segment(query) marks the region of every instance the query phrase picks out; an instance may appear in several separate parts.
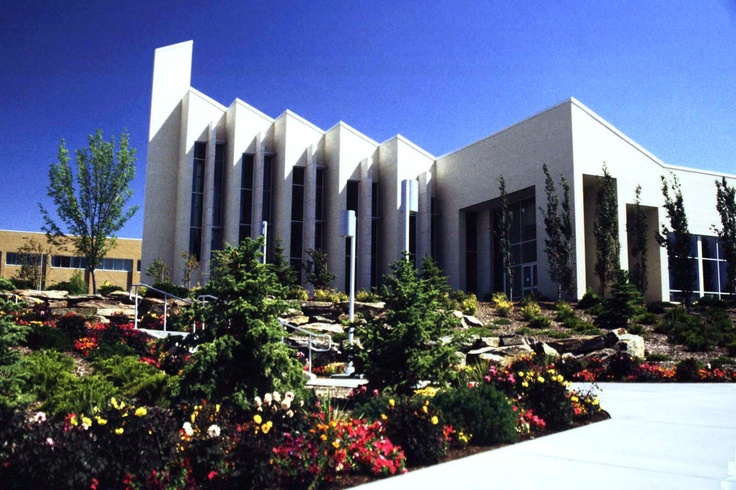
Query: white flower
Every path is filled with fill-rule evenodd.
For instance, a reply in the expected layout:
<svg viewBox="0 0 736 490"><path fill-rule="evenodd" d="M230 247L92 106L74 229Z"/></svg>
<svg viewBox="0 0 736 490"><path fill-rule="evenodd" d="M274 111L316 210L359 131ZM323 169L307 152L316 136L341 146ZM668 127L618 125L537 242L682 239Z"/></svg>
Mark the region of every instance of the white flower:
<svg viewBox="0 0 736 490"><path fill-rule="evenodd" d="M46 444L49 446L53 447L54 446L54 442L52 438L50 437L49 436L46 440Z"/></svg>
<svg viewBox="0 0 736 490"><path fill-rule="evenodd" d="M291 410L290 410L286 413L287 417L292 418L294 414L295 413Z"/></svg>
<svg viewBox="0 0 736 490"><path fill-rule="evenodd" d="M272 395L269 393L267 393L264 397L264 401L266 404L270 404L272 400Z"/></svg>
<svg viewBox="0 0 736 490"><path fill-rule="evenodd" d="M281 395L276 391L273 392L273 397L274 401L278 403L279 402L281 401Z"/></svg>
<svg viewBox="0 0 736 490"><path fill-rule="evenodd" d="M220 428L216 424L212 424L208 429L208 436L212 438L214 438L219 437L220 433Z"/></svg>
<svg viewBox="0 0 736 490"><path fill-rule="evenodd" d="M262 401L260 397L258 396L256 396L254 400L256 407L261 407L262 403Z"/></svg>
<svg viewBox="0 0 736 490"><path fill-rule="evenodd" d="M286 398L284 399L289 399L293 400L295 396L293 392L289 391L287 391L284 396Z"/></svg>
<svg viewBox="0 0 736 490"><path fill-rule="evenodd" d="M183 429L186 435L190 437L192 436L194 432L192 426L190 422L185 422L183 425Z"/></svg>
<svg viewBox="0 0 736 490"><path fill-rule="evenodd" d="M291 403L291 399L286 398L281 404L282 411L283 410L288 410L290 407Z"/></svg>
<svg viewBox="0 0 736 490"><path fill-rule="evenodd" d="M46 418L46 414L44 412L38 411L33 418L33 421L39 423L45 422L47 417Z"/></svg>

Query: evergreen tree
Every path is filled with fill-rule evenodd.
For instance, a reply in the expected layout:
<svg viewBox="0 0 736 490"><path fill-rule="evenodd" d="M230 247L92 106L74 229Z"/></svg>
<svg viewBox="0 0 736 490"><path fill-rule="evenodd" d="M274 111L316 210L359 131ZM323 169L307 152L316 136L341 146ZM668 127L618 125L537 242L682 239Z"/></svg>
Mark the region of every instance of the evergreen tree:
<svg viewBox="0 0 736 490"><path fill-rule="evenodd" d="M594 229L594 235L596 243L597 255L595 266L595 271L600 283L600 294L604 299L607 286L615 280L620 267L620 252L618 214L618 207L615 184L604 163L603 173L598 190L595 210Z"/></svg>
<svg viewBox="0 0 736 490"><path fill-rule="evenodd" d="M452 289L448 283L446 276L434 258L430 255L425 255L421 265L420 275L420 279L426 282L427 289L437 291L438 297L441 299L446 297L448 309L452 304L450 297Z"/></svg>
<svg viewBox="0 0 736 490"><path fill-rule="evenodd" d="M670 223L669 228L666 224L662 224L661 233L657 231L656 238L659 245L667 249L670 271L673 276L674 289L681 289L683 296L682 301L689 309L690 299L693 289L693 284L696 278L692 262L689 256L691 237L688 226L688 222L684 207L680 184L676 176L672 174L672 197L670 193L669 186L665 177L661 175L662 191L665 202L664 206Z"/></svg>
<svg viewBox="0 0 736 490"><path fill-rule="evenodd" d="M281 238L277 238L274 246L273 255L270 266L277 277L280 284L288 289L297 286L301 285L296 272L289 262L286 258Z"/></svg>
<svg viewBox="0 0 736 490"><path fill-rule="evenodd" d="M422 279L411 261L399 260L391 266L392 274L385 279L383 294L386 305L386 315L373 319L363 327L359 333L364 350L359 353L365 365L365 372L371 385L379 389L389 388L398 393L409 394L420 381L425 380L435 384L444 384L456 379L458 373L454 366L457 362L455 355L457 347L454 342L442 342L441 337L451 336L459 322L444 305L446 301L446 287L428 279Z"/></svg>
<svg viewBox="0 0 736 490"><path fill-rule="evenodd" d="M563 188L563 200L561 206L560 205L554 182L545 163L543 169L545 176L545 189L547 201L546 209L539 208L543 212L546 235L545 244L545 252L548 260L550 279L558 284L558 299L562 298L563 292L569 295L573 294L575 290L574 279L574 273L572 263L572 235L573 231L569 195L570 186L563 176L560 181Z"/></svg>
<svg viewBox="0 0 736 490"><path fill-rule="evenodd" d="M727 291L736 295L736 188L729 186L725 177L722 177L721 183L716 179L717 193L717 209L719 213L721 221L721 228L715 230L719 237L719 249L722 258L726 259L727 265Z"/></svg>
<svg viewBox="0 0 736 490"><path fill-rule="evenodd" d="M647 239L649 232L645 213L641 206L641 186L637 185L635 192L635 199L630 221L627 221L627 232L629 237L631 250L632 260L630 264L630 280L637 288L642 295L645 294L648 286L647 273L647 256L648 250Z"/></svg>
<svg viewBox="0 0 736 490"><path fill-rule="evenodd" d="M284 391L302 388L304 383L303 368L292 352L282 341L284 330L277 318L286 308L286 303L278 298L283 297L283 289L270 267L261 262L263 238L256 240L245 238L236 249L228 244L225 249L217 252L218 274L206 285L206 291L217 297L217 301L195 305L194 318L206 324L205 328L189 336L186 341L189 346L196 349L181 375L180 396L183 400L218 400L244 407L253 396L275 390Z"/></svg>
<svg viewBox="0 0 736 490"><path fill-rule="evenodd" d="M76 177L77 187L75 191L74 178L69 162L69 153L63 140L60 145L57 164L52 164L49 171L48 196L52 198L60 222L55 221L46 209L39 204L45 224L42 228L51 242L58 243L58 238L67 236L61 226L65 227L77 254L86 258L88 270L92 279L93 293L97 292L95 271L107 253L115 245L115 235L137 210L137 206L125 209L126 204L132 195L130 185L135 175L135 149L128 147L128 134L123 132L116 150L115 141L103 142L102 131L98 129L95 134L89 136L89 147L76 151Z"/></svg>
<svg viewBox="0 0 736 490"><path fill-rule="evenodd" d="M504 178L501 174L498 179L501 205L501 209L498 215L499 219L498 225L496 229L498 235L499 251L501 255L505 280L504 291L509 298L513 298L513 273L511 259L511 250L510 241L512 218Z"/></svg>
<svg viewBox="0 0 736 490"><path fill-rule="evenodd" d="M306 252L309 258L304 266L306 273L306 282L312 284L315 289L324 289L328 288L330 282L336 279L336 276L329 270L327 254L319 249L308 249Z"/></svg>

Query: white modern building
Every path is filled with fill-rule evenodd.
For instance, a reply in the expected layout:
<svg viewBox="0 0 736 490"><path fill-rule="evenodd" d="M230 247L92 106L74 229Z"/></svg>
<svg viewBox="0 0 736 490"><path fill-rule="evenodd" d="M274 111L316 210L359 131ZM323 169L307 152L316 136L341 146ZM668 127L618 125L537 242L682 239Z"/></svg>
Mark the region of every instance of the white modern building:
<svg viewBox="0 0 736 490"><path fill-rule="evenodd" d="M692 255L698 276L695 292L718 294L725 286L725 267L711 226L721 224L716 209L716 173L666 165L575 99L567 100L489 137L442 156L436 157L399 135L380 143L342 122L324 130L288 110L274 119L237 98L227 107L191 87L192 41L156 49L155 55L147 168L142 260L144 269L158 257L170 267L177 282L181 280L182 251L198 255L202 264L192 282L207 280L211 251L260 234L262 221L268 222L269 251L278 237L293 265L300 270L308 249L318 248L328 253L330 270L337 275L334 287L346 289L350 249L340 233L340 214L349 208L357 213L357 288L368 289L378 285L392 262L402 257L408 239L410 253L418 259L429 253L437 259L454 287L483 294L503 289L503 271L494 238L494 217L499 207L498 176L504 175L514 217L511 235L515 293L537 292L554 298L558 287L549 277L544 248L545 234L541 209L546 203L542 165L546 163L556 180L563 176L570 184L574 232L574 264L578 298L590 287L598 287L594 267L596 253L592 230L597 188L604 161L616 184L619 207L619 234L622 269L629 266L626 224L637 184L642 186L641 204L645 207L650 232L648 300L671 298L667 252L656 244L654 233L666 221L660 177L675 174L680 181L693 240ZM412 210L402 189L403 181L416 181L418 207ZM727 176L730 184L736 185L735 176Z"/></svg>

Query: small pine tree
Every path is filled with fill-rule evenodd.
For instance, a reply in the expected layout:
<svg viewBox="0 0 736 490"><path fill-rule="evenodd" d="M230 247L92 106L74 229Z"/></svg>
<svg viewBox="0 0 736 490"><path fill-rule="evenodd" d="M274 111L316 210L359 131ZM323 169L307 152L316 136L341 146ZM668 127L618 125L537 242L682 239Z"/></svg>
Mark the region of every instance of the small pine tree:
<svg viewBox="0 0 736 490"><path fill-rule="evenodd" d="M446 288L430 280L422 279L411 261L399 260L391 266L392 274L386 278L382 293L387 306L385 317L373 319L358 332L364 349L360 355L365 364L365 372L371 385L379 389L389 388L398 393L409 394L420 381L426 380L436 384L443 384L456 380L458 372L453 366L457 363L455 342L446 343L439 339L453 334L458 322L451 312L443 307L446 301Z"/></svg>
<svg viewBox="0 0 736 490"><path fill-rule="evenodd" d="M721 221L721 229L714 228L719 238L719 248L721 255L727 262L727 291L736 295L736 188L729 186L725 177L720 181L716 180L717 194L717 208Z"/></svg>
<svg viewBox="0 0 736 490"><path fill-rule="evenodd" d="M306 273L306 282L312 284L315 289L324 289L328 288L330 282L334 281L337 277L328 269L328 259L326 253L319 249L308 249L306 252L309 258L304 266Z"/></svg>
<svg viewBox="0 0 736 490"><path fill-rule="evenodd" d="M672 197L670 193L668 183L665 177L661 175L662 191L665 202L664 206L670 223L669 228L666 224L662 224L661 233L656 233L656 238L660 246L667 249L669 264L675 288L683 292L682 302L689 309L690 300L693 290L693 283L695 279L695 275L689 255L691 238L680 185L676 176L672 174Z"/></svg>
<svg viewBox="0 0 736 490"><path fill-rule="evenodd" d="M447 277L432 256L426 255L422 261L420 273L420 279L426 282L429 289L436 290L439 298L446 298L446 305L448 309L453 302L450 297L452 290L447 281Z"/></svg>
<svg viewBox="0 0 736 490"><path fill-rule="evenodd" d="M274 247L272 260L269 264L278 279L280 284L288 289L301 285L296 272L289 262L286 258L281 238L277 238Z"/></svg>
<svg viewBox="0 0 736 490"><path fill-rule="evenodd" d="M645 294L648 286L647 273L647 259L648 247L647 243L648 227L645 213L641 206L641 186L637 185L635 192L635 199L630 221L627 221L627 231L630 241L632 260L630 264L630 276L631 282L635 285L642 295Z"/></svg>
<svg viewBox="0 0 736 490"><path fill-rule="evenodd" d="M545 252L548 260L550 279L558 284L558 299L562 298L563 292L570 295L574 293L575 288L574 281L574 272L572 262L572 234L573 230L569 197L569 184L563 176L560 181L563 188L563 199L560 212L560 205L554 182L545 163L543 169L545 176L545 187L547 202L546 209L539 208L543 212L546 235L545 244Z"/></svg>
<svg viewBox="0 0 736 490"><path fill-rule="evenodd" d="M597 257L595 265L595 271L600 283L600 296L605 299L606 288L614 280L620 268L620 252L618 214L618 207L615 184L604 163L603 168L603 175L598 190L595 210L594 233L596 244Z"/></svg>
<svg viewBox="0 0 736 490"><path fill-rule="evenodd" d="M256 240L245 238L236 249L229 245L223 250L217 252L218 274L206 286L207 292L217 297L217 301L195 306L194 315L196 319L205 323L206 328L186 338L190 346L197 349L181 374L179 397L184 400L219 400L244 407L253 396L275 390L282 391L301 389L304 383L303 367L282 340L284 331L277 318L286 308L286 303L276 298L283 297L283 289L270 267L261 262L263 238Z"/></svg>

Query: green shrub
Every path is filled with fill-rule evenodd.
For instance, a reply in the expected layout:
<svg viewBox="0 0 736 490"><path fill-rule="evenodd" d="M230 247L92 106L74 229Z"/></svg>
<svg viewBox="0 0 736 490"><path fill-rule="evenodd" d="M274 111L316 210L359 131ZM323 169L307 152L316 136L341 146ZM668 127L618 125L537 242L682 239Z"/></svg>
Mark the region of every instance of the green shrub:
<svg viewBox="0 0 736 490"><path fill-rule="evenodd" d="M635 335L644 335L648 332L647 331L642 325L636 324L632 324L627 329L628 333Z"/></svg>
<svg viewBox="0 0 736 490"><path fill-rule="evenodd" d="M634 316L632 319L633 322L645 325L655 325L660 319L659 315L648 311Z"/></svg>
<svg viewBox="0 0 736 490"><path fill-rule="evenodd" d="M136 357L130 356L124 357L114 356L106 359L100 359L92 363L95 371L120 389L120 393L126 398L138 400L140 404L162 406L167 404L166 392L168 383L168 376L157 368L141 361Z"/></svg>
<svg viewBox="0 0 736 490"><path fill-rule="evenodd" d="M552 381L547 376L544 382L531 382L526 390L525 396L526 404L537 416L542 418L546 423L547 427L553 430L563 430L571 427L573 420L573 406L568 396L566 386L561 383Z"/></svg>
<svg viewBox="0 0 736 490"><path fill-rule="evenodd" d="M625 380L629 377L636 377L639 371L639 363L637 359L623 352L619 352L611 356L607 359L607 374L610 379L616 381Z"/></svg>
<svg viewBox="0 0 736 490"><path fill-rule="evenodd" d="M0 290L14 291L16 288L12 281L0 276Z"/></svg>
<svg viewBox="0 0 736 490"><path fill-rule="evenodd" d="M74 348L73 339L67 333L57 328L51 327L44 325L39 326L35 325L30 327L24 345L34 350L46 349L60 351L70 351Z"/></svg>
<svg viewBox="0 0 736 490"><path fill-rule="evenodd" d="M636 287L630 280L627 271L620 270L616 282L611 289L611 297L603 301L599 310L597 321L605 328L609 329L621 327L625 327L630 319L643 311L643 297Z"/></svg>
<svg viewBox="0 0 736 490"><path fill-rule="evenodd" d="M730 357L720 356L714 359L711 359L709 363L713 369L723 369L727 367L732 367L736 364L736 360Z"/></svg>
<svg viewBox="0 0 736 490"><path fill-rule="evenodd" d="M71 295L83 295L88 293L88 287L83 277L81 270L76 270L69 281L63 281L48 287L49 290L56 290L67 291Z"/></svg>
<svg viewBox="0 0 736 490"><path fill-rule="evenodd" d="M550 327L552 322L549 317L543 316L538 316L531 319L528 324L530 328L537 329L545 329Z"/></svg>
<svg viewBox="0 0 736 490"><path fill-rule="evenodd" d="M88 330L87 319L84 317L73 313L69 313L57 319L55 327L69 335L74 340L87 336Z"/></svg>
<svg viewBox="0 0 736 490"><path fill-rule="evenodd" d="M472 388L466 386L454 389L440 390L431 402L440 412L444 424L451 425L457 431L463 431L468 435L472 435L471 443L479 445L492 445L516 441L518 435L516 428L516 417L511 404L504 394L497 390L490 384L482 383Z"/></svg>
<svg viewBox="0 0 736 490"><path fill-rule="evenodd" d="M473 315L477 312L478 302L477 297L474 293L468 292L467 293L461 290L457 290L452 292L451 297L457 304L457 309L461 311L467 315Z"/></svg>
<svg viewBox="0 0 736 490"><path fill-rule="evenodd" d="M153 289L154 288L174 296L181 298L187 298L189 294L189 290L185 287L179 286L168 280L161 282L154 282L151 286L151 288L147 288L143 294L148 298L164 299L164 294L158 292Z"/></svg>
<svg viewBox="0 0 736 490"><path fill-rule="evenodd" d="M508 318L498 318L494 320L493 319L492 324L497 327L510 325L513 322Z"/></svg>
<svg viewBox="0 0 736 490"><path fill-rule="evenodd" d="M540 306L535 302L527 302L520 310L521 315L524 320L530 321L540 316L542 311Z"/></svg>
<svg viewBox="0 0 736 490"><path fill-rule="evenodd" d="M646 360L649 362L666 362L671 360L671 356L664 354L655 353L651 353L651 354L646 355Z"/></svg>
<svg viewBox="0 0 736 490"><path fill-rule="evenodd" d="M513 302L509 300L505 293L501 292L495 292L492 297L492 302L498 314L503 317L508 317L513 310Z"/></svg>
<svg viewBox="0 0 736 490"><path fill-rule="evenodd" d="M726 311L719 308L707 310L700 316L687 313L683 308L679 307L668 311L657 326L655 331L667 334L671 342L685 345L690 351L706 351L711 350L717 345L727 345L736 340L733 326Z"/></svg>
<svg viewBox="0 0 736 490"><path fill-rule="evenodd" d="M88 358L90 362L117 357L136 356L140 353L134 348L121 342L117 342L111 343L105 342L100 344L89 353Z"/></svg>
<svg viewBox="0 0 736 490"><path fill-rule="evenodd" d="M646 307L647 312L659 315L664 313L668 308L672 306L670 303L659 301L655 301L647 304Z"/></svg>
<svg viewBox="0 0 736 490"><path fill-rule="evenodd" d="M107 282L106 282L98 288L98 294L103 295L101 296L106 296L115 291L123 291L123 288L117 285L114 285Z"/></svg>
<svg viewBox="0 0 736 490"><path fill-rule="evenodd" d="M695 382L700 380L699 370L703 368L703 366L701 362L691 358L680 361L675 368L675 380L682 382Z"/></svg>
<svg viewBox="0 0 736 490"><path fill-rule="evenodd" d="M600 303L600 299L598 295L589 287L586 292L577 305L578 309L587 310L595 307Z"/></svg>
<svg viewBox="0 0 736 490"><path fill-rule="evenodd" d="M407 462L407 466L416 466L436 464L446 456L450 444L443 432L443 426L436 411L429 401L419 397L410 398L406 397L400 397L392 405L390 400L385 412L387 418L384 423L387 437L392 443L399 446L403 449Z"/></svg>
<svg viewBox="0 0 736 490"><path fill-rule="evenodd" d="M94 407L104 406L112 397L120 396L119 391L112 383L97 375L80 377L72 376L64 376L47 399L43 407L52 417L62 417L70 413L94 413Z"/></svg>
<svg viewBox="0 0 736 490"><path fill-rule="evenodd" d="M33 393L43 400L51 396L56 390L59 385L64 383L72 376L75 364L73 360L68 355L55 351L45 350L41 350L22 358L18 363L18 368L24 375L26 383L25 390Z"/></svg>
<svg viewBox="0 0 736 490"><path fill-rule="evenodd" d="M293 286L288 289L285 296L287 300L308 301L308 294L307 290L300 286Z"/></svg>
<svg viewBox="0 0 736 490"><path fill-rule="evenodd" d="M344 293L340 291L333 289L314 289L313 300L316 301L323 301L327 302L338 303L348 301L348 296Z"/></svg>
<svg viewBox="0 0 736 490"><path fill-rule="evenodd" d="M371 303L383 301L381 297L378 293L372 291L360 290L355 294L355 300L359 302Z"/></svg>

